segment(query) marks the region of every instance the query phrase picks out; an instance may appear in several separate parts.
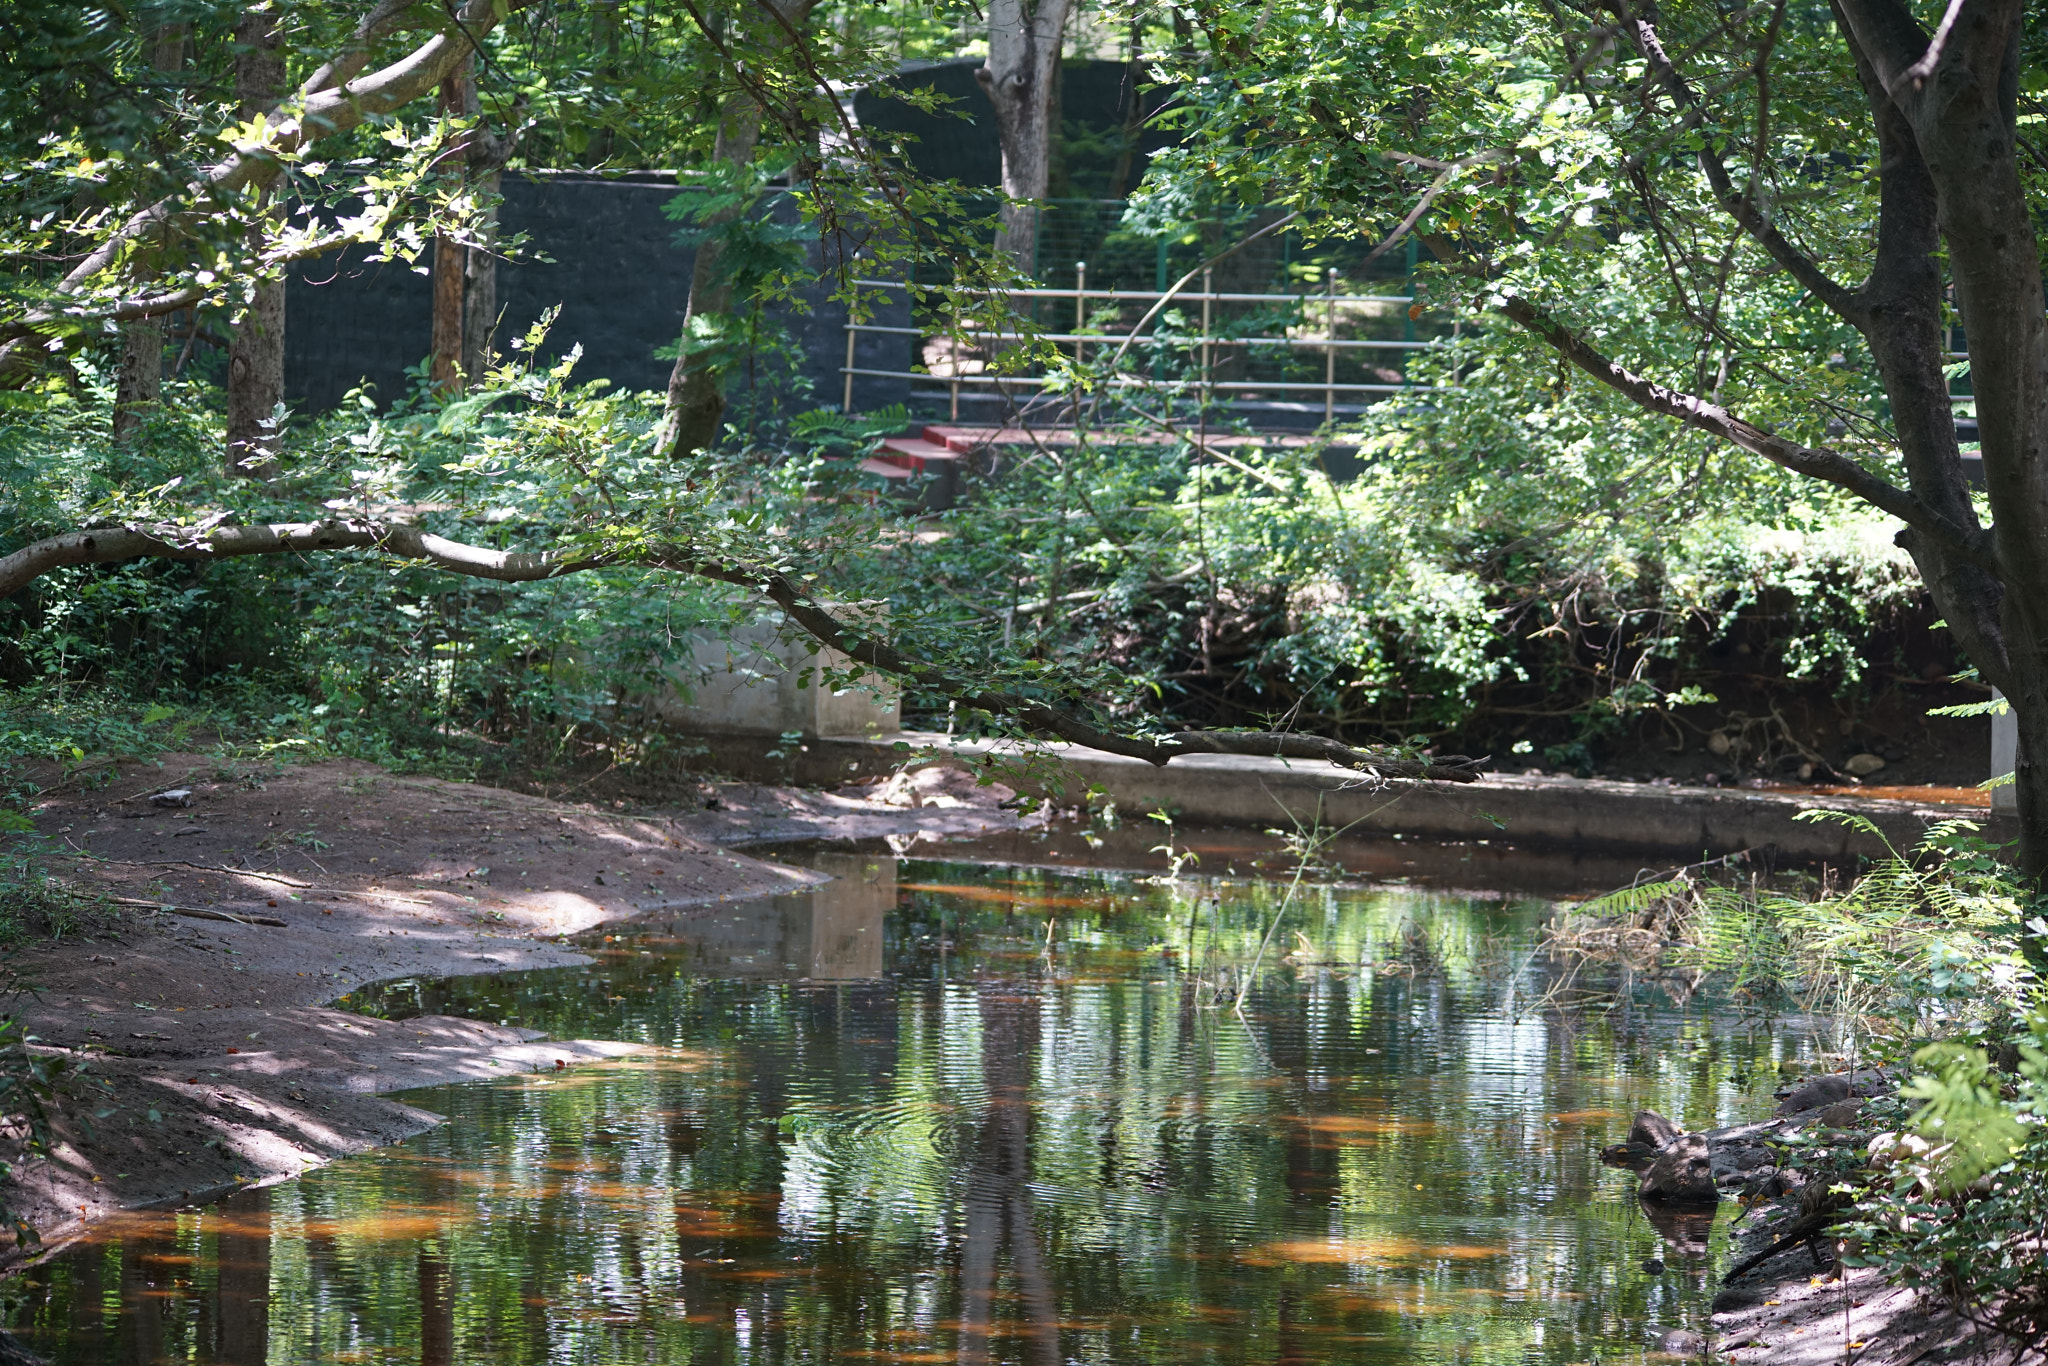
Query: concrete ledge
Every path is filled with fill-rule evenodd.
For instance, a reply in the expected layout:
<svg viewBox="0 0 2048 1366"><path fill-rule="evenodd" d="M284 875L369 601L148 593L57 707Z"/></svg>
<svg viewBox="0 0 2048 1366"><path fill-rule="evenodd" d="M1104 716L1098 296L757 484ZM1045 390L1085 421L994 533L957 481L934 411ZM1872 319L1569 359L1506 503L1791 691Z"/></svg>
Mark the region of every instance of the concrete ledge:
<svg viewBox="0 0 2048 1366"><path fill-rule="evenodd" d="M1845 862L1886 853L1883 842L1843 823L1794 821L1799 812L1815 808L1860 813L1903 851L1937 820L1961 818L1976 822L1984 836L2000 843L2018 838L2015 818L1983 809L1795 792L1660 786L1593 779L1491 775L1473 784L1398 783L1380 792L1358 787L1355 775L1333 765L1251 757L1196 755L1159 768L1140 761L1068 745L1048 745L1025 773L1023 790L1053 790L1062 802L1078 804L1091 788L1128 818L1163 809L1185 825L1261 829L1307 826L1346 827L1357 836L1386 835L1438 841L1504 843L1536 849L1690 861L1748 850L1772 851L1782 863ZM760 781L834 785L888 771L914 757L1026 763L1015 745L917 731L866 738L817 738L778 758L767 757L773 742L742 736L696 736L702 766Z"/></svg>

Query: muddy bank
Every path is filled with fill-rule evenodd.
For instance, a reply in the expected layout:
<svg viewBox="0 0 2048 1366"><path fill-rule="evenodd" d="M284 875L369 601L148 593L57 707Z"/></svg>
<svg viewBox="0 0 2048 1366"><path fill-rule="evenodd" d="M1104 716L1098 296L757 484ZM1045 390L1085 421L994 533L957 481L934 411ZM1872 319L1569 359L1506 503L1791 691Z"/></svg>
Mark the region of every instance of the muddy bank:
<svg viewBox="0 0 2048 1366"><path fill-rule="evenodd" d="M944 802L947 778L840 796L725 784L681 813L628 813L336 762L292 768L184 757L97 770L89 789L54 781L33 810L50 873L116 899L117 913L14 953L15 1009L47 1057L79 1070L64 1082L56 1153L20 1174L14 1203L52 1242L117 1209L198 1200L409 1136L440 1118L382 1095L421 1085L592 1063L638 1051L630 1043L543 1039L517 1023L429 1017L394 1023L333 1009L330 1002L370 982L589 963L569 937L645 911L765 896L814 884L820 874L720 847L772 838L942 837L1016 825L991 796Z"/></svg>
<svg viewBox="0 0 2048 1366"><path fill-rule="evenodd" d="M1681 1255L1705 1255L1717 1187L1742 1201L1730 1247L1731 1263L1712 1305L1711 1335L1675 1334L1664 1350L1755 1366L1909 1366L1922 1362L1974 1363L1978 1366L2039 1366L2048 1361L2048 1346L2023 1344L1980 1329L1933 1293L1890 1284L1878 1268L1839 1266L1840 1244L1824 1231L1847 1216L1847 1199L1831 1192L1829 1177L1799 1169L1794 1144L1804 1133L1869 1140L1857 1130L1868 1097L1891 1094L1897 1080L1871 1072L1811 1078L1783 1095L1775 1117L1699 1135L1682 1135L1652 1112L1639 1116L1627 1143L1605 1150L1608 1162L1637 1170L1645 1211ZM1706 1183L1705 1189L1686 1189L1688 1178Z"/></svg>

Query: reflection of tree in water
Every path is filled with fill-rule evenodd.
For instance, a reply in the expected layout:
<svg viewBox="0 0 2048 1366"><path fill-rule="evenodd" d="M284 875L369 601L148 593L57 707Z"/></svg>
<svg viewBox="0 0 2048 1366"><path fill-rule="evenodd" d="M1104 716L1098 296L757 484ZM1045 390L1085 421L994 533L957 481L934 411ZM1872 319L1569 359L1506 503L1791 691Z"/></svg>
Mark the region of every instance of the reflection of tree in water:
<svg viewBox="0 0 2048 1366"><path fill-rule="evenodd" d="M984 983L979 992L982 1068L988 1103L969 1150L973 1157L966 1181L960 1274L961 1320L958 1360L966 1366L990 1361L999 1259L1006 1249L1015 1281L1028 1360L1040 1366L1056 1366L1060 1362L1058 1312L1031 1210L1032 1065L1040 1050L1039 996L1024 983Z"/></svg>
<svg viewBox="0 0 2048 1366"><path fill-rule="evenodd" d="M26 1273L17 1322L39 1347L69 1335L63 1362L244 1361L267 1325L274 1358L530 1366L558 1360L775 1366L901 1358L1005 1365L1354 1362L1584 1360L1612 1345L1616 1323L1673 1318L1674 1296L1711 1296L1624 1200L1603 1199L1589 1154L1638 1105L1706 1114L1735 1068L1768 1065L1771 1037L1731 1035L1694 1005L1679 1029L1659 997L1562 1026L1551 1011L1510 1009L1471 949L1507 919L1481 906L1382 893L1332 894L1321 917L1296 915L1314 951L1261 973L1243 1018L1209 1007L1196 964L1251 960L1274 904L1234 893L1196 913L1165 894L1010 871L932 874L890 924L883 981L709 980L675 968L703 956L623 953L596 968L438 986L455 1012L679 1047L651 1065L546 1075L419 1098L457 1121L394 1151L277 1189L275 1221L252 1197ZM715 957L866 970L888 891L877 877L857 915L815 919L806 908L718 909ZM1672 1263L1662 1277L1579 1292L1653 1250ZM680 914L649 933L686 935ZM1550 1334L1530 1358L1529 1323Z"/></svg>
<svg viewBox="0 0 2048 1366"><path fill-rule="evenodd" d="M216 1242L217 1274L217 1360L221 1366L264 1366L268 1359L272 1237L271 1192L268 1188L249 1191L237 1200L233 1215L223 1224Z"/></svg>

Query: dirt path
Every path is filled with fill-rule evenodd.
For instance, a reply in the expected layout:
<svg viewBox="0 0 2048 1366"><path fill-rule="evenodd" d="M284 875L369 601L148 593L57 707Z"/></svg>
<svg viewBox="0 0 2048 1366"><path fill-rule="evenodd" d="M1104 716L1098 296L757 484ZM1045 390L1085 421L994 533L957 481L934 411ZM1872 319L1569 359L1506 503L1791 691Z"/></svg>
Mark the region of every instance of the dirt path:
<svg viewBox="0 0 2048 1366"><path fill-rule="evenodd" d="M333 762L295 768L180 757L98 773L94 791L53 789L34 809L54 874L123 899L119 921L17 952L15 1008L51 1058L86 1066L83 1079L69 1083L56 1155L25 1170L15 1203L51 1242L119 1208L203 1199L238 1185L272 1180L430 1128L439 1118L379 1094L417 1086L618 1057L635 1046L605 1041L548 1041L512 1025L432 1016L395 1023L333 1009L328 1003L365 984L411 976L491 972L589 963L566 938L646 910L762 896L809 886L821 875L721 848L764 838L916 838L1016 826L991 795L976 805L888 805L867 792L838 795L722 785L682 818L601 811L474 785L392 775L365 764Z"/></svg>

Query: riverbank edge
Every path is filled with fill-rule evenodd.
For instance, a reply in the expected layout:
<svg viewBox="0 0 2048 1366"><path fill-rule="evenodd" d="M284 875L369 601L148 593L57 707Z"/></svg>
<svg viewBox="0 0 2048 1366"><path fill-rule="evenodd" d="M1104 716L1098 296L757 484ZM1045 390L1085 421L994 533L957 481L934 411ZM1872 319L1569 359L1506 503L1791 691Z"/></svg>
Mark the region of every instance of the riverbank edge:
<svg viewBox="0 0 2048 1366"><path fill-rule="evenodd" d="M130 894L114 926L17 947L8 965L31 1052L58 1072L50 1153L21 1162L7 1182L8 1204L41 1238L0 1248L0 1274L52 1255L126 1213L200 1205L426 1132L446 1117L391 1098L392 1091L597 1065L628 1066L648 1048L619 1040L556 1040L511 1024L428 1015L395 1022L335 1008L334 1003L367 986L415 977L457 976L588 965L606 951L588 932L645 914L763 898L827 882L827 875L695 839L684 821L574 806L480 785L398 777L347 760L271 774L263 785L230 778L211 784L157 763L133 765L147 792L185 783L215 829L231 829L323 790L382 800L396 826L416 822L419 803L462 801L461 819L489 839L491 826L524 821L602 844L606 866L655 859L698 880L690 893L649 896L638 888L576 890L543 886L485 889L480 880L429 893L418 884L436 873L372 855L354 869L322 842L322 883L221 865L152 863L142 884L137 859L59 855L48 866L85 893ZM85 811L100 819L117 804L102 791L55 796L36 807L37 826L74 850ZM361 850L400 848L397 832L384 839L366 831ZM188 809L161 807L149 815L183 817Z"/></svg>
<svg viewBox="0 0 2048 1366"><path fill-rule="evenodd" d="M1500 845L1546 852L1689 861L1755 850L1785 864L1842 866L1911 847L1937 820L1974 821L1993 844L2017 839L2016 817L1981 807L1793 789L1720 788L1491 772L1470 783L1400 781L1378 786L1333 763L1235 755L1187 755L1164 766L1064 743L1034 743L1027 754L1016 742L908 731L863 736L809 738L793 749L767 737L733 733L689 736L697 767L771 783L833 784L873 777L910 762L945 760L992 770L1016 790L1069 805L1114 805L1126 818L1162 810L1182 824L1223 828L1342 828L1348 835L1483 846ZM1862 817L1877 833L1845 820L1796 820L1809 809Z"/></svg>

